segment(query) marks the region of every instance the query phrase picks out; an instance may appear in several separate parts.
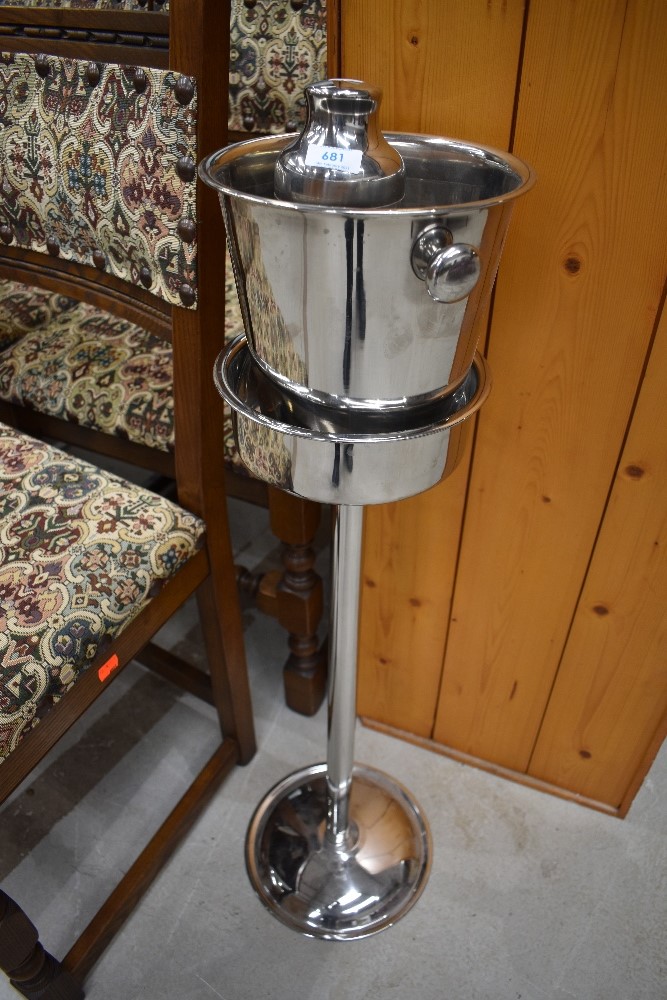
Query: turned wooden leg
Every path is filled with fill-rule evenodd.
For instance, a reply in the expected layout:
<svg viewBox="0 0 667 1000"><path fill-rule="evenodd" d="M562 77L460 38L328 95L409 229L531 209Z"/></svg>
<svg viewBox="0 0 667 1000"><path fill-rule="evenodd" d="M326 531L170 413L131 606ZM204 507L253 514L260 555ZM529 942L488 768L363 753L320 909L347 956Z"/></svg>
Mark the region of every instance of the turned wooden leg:
<svg viewBox="0 0 667 1000"><path fill-rule="evenodd" d="M315 555L313 544L321 516L320 504L300 499L277 489L269 489L269 507L271 530L284 543L283 558L284 570L282 574L267 574L260 583L257 598L258 607L274 615L289 633L288 644L290 653L284 667L284 686L286 702L290 708L304 715L312 715L317 711L324 697L327 671L326 650L319 644L317 633L323 610L323 583L314 569Z"/></svg>
<svg viewBox="0 0 667 1000"><path fill-rule="evenodd" d="M0 967L9 978L12 986L22 995L30 1000L82 1000L84 992L82 987L71 974L41 946L37 930L13 899L0 890Z"/></svg>

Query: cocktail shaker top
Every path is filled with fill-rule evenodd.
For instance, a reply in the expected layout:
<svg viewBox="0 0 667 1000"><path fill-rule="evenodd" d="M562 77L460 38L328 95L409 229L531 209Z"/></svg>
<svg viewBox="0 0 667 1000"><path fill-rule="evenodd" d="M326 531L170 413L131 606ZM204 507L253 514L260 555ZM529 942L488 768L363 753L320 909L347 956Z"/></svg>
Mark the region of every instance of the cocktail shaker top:
<svg viewBox="0 0 667 1000"><path fill-rule="evenodd" d="M402 157L386 140L377 125L377 113L382 94L378 88L357 80L331 79L307 86L308 117L304 130L295 141L287 146L279 156L275 166L274 185L276 196L281 199L322 205L371 208L396 204L404 194L405 174Z"/></svg>

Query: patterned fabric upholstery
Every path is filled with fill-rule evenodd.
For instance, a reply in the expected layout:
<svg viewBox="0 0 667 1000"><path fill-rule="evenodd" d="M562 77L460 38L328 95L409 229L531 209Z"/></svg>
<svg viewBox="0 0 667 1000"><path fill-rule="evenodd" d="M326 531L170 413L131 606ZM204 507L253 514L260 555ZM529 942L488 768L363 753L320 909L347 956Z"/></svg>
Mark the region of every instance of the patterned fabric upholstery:
<svg viewBox="0 0 667 1000"><path fill-rule="evenodd" d="M0 238L5 242L105 269L133 285L143 285L170 304L196 305L196 94L192 79L171 72L59 58L6 53L0 54Z"/></svg>
<svg viewBox="0 0 667 1000"><path fill-rule="evenodd" d="M148 9L167 10L169 6L169 0L0 0L0 6L54 8L98 9L103 10L107 9L122 10L144 10Z"/></svg>
<svg viewBox="0 0 667 1000"><path fill-rule="evenodd" d="M305 121L305 86L327 76L327 0L306 0L298 4L290 0L231 0L231 35L229 82L229 128L237 131L260 132L296 131ZM57 7L169 11L169 0L0 0L0 6Z"/></svg>
<svg viewBox="0 0 667 1000"><path fill-rule="evenodd" d="M12 751L25 732L34 726L72 685L100 651L113 652L113 640L198 547L205 527L202 521L160 497L0 424L0 761Z"/></svg>
<svg viewBox="0 0 667 1000"><path fill-rule="evenodd" d="M46 291L13 282L0 281L0 352L27 333L37 328L45 328L58 315L70 300Z"/></svg>
<svg viewBox="0 0 667 1000"><path fill-rule="evenodd" d="M286 0L232 0L229 94L230 105L229 124L230 129L252 132L280 132L297 130L305 121L305 86L327 77L327 37L326 30L327 0L308 0L299 4Z"/></svg>
<svg viewBox="0 0 667 1000"><path fill-rule="evenodd" d="M168 452L174 448L174 426L171 345L140 327L86 303L8 280L0 280L0 338L11 339L14 317L18 314L18 338L0 354L0 399ZM243 326L229 263L227 269L225 330L228 339L243 331ZM228 419L225 428L225 459L240 468Z"/></svg>

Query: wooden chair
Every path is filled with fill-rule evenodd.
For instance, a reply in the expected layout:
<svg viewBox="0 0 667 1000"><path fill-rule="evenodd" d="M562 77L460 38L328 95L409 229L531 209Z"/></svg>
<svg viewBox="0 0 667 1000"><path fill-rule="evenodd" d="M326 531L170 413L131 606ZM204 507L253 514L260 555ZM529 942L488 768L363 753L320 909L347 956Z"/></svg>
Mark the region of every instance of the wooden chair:
<svg viewBox="0 0 667 1000"><path fill-rule="evenodd" d="M2 203L0 278L15 283L13 304L20 313L22 288L38 288L45 311L76 318L69 326L89 332L76 362L86 367L93 344L111 356L114 344L138 344L141 337L169 338L175 431L173 452L163 466L176 481L177 502L120 478L3 422L0 426L0 753L0 801L10 795L132 659L143 658L150 666L216 706L222 733L217 750L61 963L45 953L31 923L15 901L0 893L0 964L24 997L69 999L83 996L80 982L226 774L253 756L255 744L238 597L226 513L226 495L221 451L224 411L211 379L212 362L223 345L224 285L220 280L221 225L215 201L196 181L198 150L213 147L227 127L218 97L220 76L227 72L229 9L217 0L172 0L170 15L96 10L2 9L3 39L0 72ZM157 630L194 594L209 663L206 673L151 644ZM67 184L80 198L91 225L75 227L66 199ZM108 214L95 218L94 189L109 192ZM147 354L138 352L128 357L140 380ZM175 219L175 236L157 209L166 205ZM90 114L102 128L103 142L92 128ZM159 352L151 376L160 381Z"/></svg>
<svg viewBox="0 0 667 1000"><path fill-rule="evenodd" d="M176 218L169 205L170 192L158 192L166 201L145 225L171 229L170 257L151 259L150 239L141 243L132 231L129 239L131 292L124 285L125 318L137 328L118 328L98 316L103 303L92 296L90 286L64 289L51 276L86 264L96 269L99 279L119 276L119 232L110 235L100 188L106 164L70 160L63 166L72 172L77 191L67 187L67 210L58 220L61 207L38 201L30 192L16 192L15 201L0 208L0 234L7 265L0 274L0 419L28 431L124 461L170 479L174 477L174 403L169 311L174 304L192 306L190 264L196 224L191 214ZM322 581L314 569L314 538L320 522L320 506L279 492L249 477L237 458L229 423L219 442L224 451L228 495L268 507L272 531L283 544L283 569L255 575L238 566L237 581L262 612L275 616L287 631L289 652L284 671L286 701L294 710L311 715L320 705L324 692L326 657L317 636L322 610ZM166 67L171 54L169 0L15 0L0 7L4 24L1 48L30 50L44 59L50 52L140 65L141 81L148 69ZM296 38L307 44L309 3L318 8L318 45L309 49L311 69L322 48L322 0L301 3L234 0L230 25L234 65L229 79L234 108L232 123L239 123L238 107L246 108L243 127L297 126L293 111L304 99L298 80L284 89L284 100L268 97L263 77L250 86L244 76L248 44L266 43L269 7L281 7L280 28L293 50ZM217 107L216 125L199 139L199 156L226 143L227 123L221 85L230 47L228 31L224 53L207 51L207 66ZM230 269L226 270L225 300L218 299L215 323L223 314L227 337L243 328ZM222 280L221 243L214 246L215 282ZM108 351L95 350L99 321ZM219 212L212 200L201 197L208 213ZM131 219L122 219L130 235ZM41 251L41 262L29 259Z"/></svg>

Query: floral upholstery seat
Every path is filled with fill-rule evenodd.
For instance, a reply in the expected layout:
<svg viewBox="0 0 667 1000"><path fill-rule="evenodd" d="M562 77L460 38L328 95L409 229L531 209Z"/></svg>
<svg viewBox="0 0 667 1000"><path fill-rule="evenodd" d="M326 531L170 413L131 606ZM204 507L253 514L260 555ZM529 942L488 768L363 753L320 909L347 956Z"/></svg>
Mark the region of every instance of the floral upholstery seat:
<svg viewBox="0 0 667 1000"><path fill-rule="evenodd" d="M19 340L24 334L31 332L37 328L44 328L52 322L70 300L60 301L64 298L42 289L30 287L18 282L7 281L0 279L0 351Z"/></svg>
<svg viewBox="0 0 667 1000"><path fill-rule="evenodd" d="M0 396L1 400L164 451L174 451L174 431L172 353L170 344L134 323L120 319L90 304L13 281L0 279L0 349ZM229 265L227 271L225 331L228 339L242 331L243 324ZM243 470L235 448L229 419L224 434L225 460Z"/></svg>
<svg viewBox="0 0 667 1000"><path fill-rule="evenodd" d="M111 655L113 641L172 575L195 553L204 533L204 522L167 500L0 423L0 763L22 738L78 679L82 663L88 663L107 646Z"/></svg>

